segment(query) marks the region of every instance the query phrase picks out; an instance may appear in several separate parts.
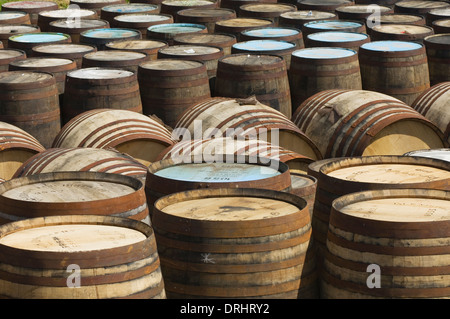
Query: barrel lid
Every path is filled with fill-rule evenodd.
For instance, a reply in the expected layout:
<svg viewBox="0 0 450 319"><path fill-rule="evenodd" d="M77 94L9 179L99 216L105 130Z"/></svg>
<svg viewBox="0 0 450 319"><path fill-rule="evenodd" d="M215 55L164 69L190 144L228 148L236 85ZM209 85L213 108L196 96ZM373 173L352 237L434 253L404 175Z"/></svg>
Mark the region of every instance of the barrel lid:
<svg viewBox="0 0 450 319"><path fill-rule="evenodd" d="M137 60L146 58L147 56L146 54L139 52L130 51L124 50L104 50L88 53L82 57L90 60L103 61L122 61Z"/></svg>
<svg viewBox="0 0 450 319"><path fill-rule="evenodd" d="M88 9L76 8L69 8L61 10L62 9L60 9L44 11L39 12L39 16L43 16L51 18L66 18L85 17L95 15L96 13L95 11Z"/></svg>
<svg viewBox="0 0 450 319"><path fill-rule="evenodd" d="M295 44L290 42L278 40L250 40L248 41L240 42L233 44L233 48L241 50L250 51L257 51L261 52L262 51L285 50L291 49L295 48Z"/></svg>
<svg viewBox="0 0 450 319"><path fill-rule="evenodd" d="M296 8L294 5L286 3L248 3L250 4L245 4L240 7L241 10L257 12L264 12L268 13L273 12L278 12L288 10L290 11L295 10L296 12Z"/></svg>
<svg viewBox="0 0 450 319"><path fill-rule="evenodd" d="M35 31L39 29L39 27L34 25L24 24L0 24L0 34L8 34L23 33L27 33Z"/></svg>
<svg viewBox="0 0 450 319"><path fill-rule="evenodd" d="M59 66L66 65L74 63L73 60L64 58L42 57L31 57L25 59L11 62L10 65L17 66L25 68L44 67L55 66Z"/></svg>
<svg viewBox="0 0 450 319"><path fill-rule="evenodd" d="M419 21L424 20L424 17L420 15L413 14L397 13L393 13L391 14L384 14L379 17L376 17L378 18L380 23L414 23Z"/></svg>
<svg viewBox="0 0 450 319"><path fill-rule="evenodd" d="M236 36L232 35L233 34L217 33L195 33L193 34L179 34L174 37L175 42L176 41L186 41L186 42L199 44L214 43L234 41L236 41Z"/></svg>
<svg viewBox="0 0 450 319"><path fill-rule="evenodd" d="M450 7L446 8L433 9L428 12L428 14L433 15L442 16L444 17L449 16L450 18Z"/></svg>
<svg viewBox="0 0 450 319"><path fill-rule="evenodd" d="M9 2L2 4L2 7L12 8L16 8L31 9L38 8L53 7L58 5L55 2L51 1L11 1L13 2Z"/></svg>
<svg viewBox="0 0 450 319"><path fill-rule="evenodd" d="M99 29L95 29L89 30L82 32L83 37L92 38L106 39L108 38L117 39L135 36L139 34L139 31L137 30L121 28L103 28Z"/></svg>
<svg viewBox="0 0 450 319"><path fill-rule="evenodd" d="M436 35L431 35L426 37L424 40L425 45L429 44L430 43L435 44L442 45L447 48L449 48L450 46L450 34L434 34Z"/></svg>
<svg viewBox="0 0 450 319"><path fill-rule="evenodd" d="M325 32L320 32L309 34L307 37L312 40L324 41L327 42L346 42L366 40L368 37L368 35L363 33L351 32L329 31Z"/></svg>
<svg viewBox="0 0 450 319"><path fill-rule="evenodd" d="M259 69L263 69L263 67L270 68L274 65L278 64L284 61L282 57L275 55L264 54L264 55L249 54L243 53L245 54L232 54L224 57L220 59L220 63L226 63L230 66L236 67L247 66L251 66Z"/></svg>
<svg viewBox="0 0 450 319"><path fill-rule="evenodd" d="M121 49L137 50L142 49L154 49L161 48L167 46L167 42L148 39L149 40L143 39L139 39L135 40L117 41L109 43L106 45L108 48Z"/></svg>
<svg viewBox="0 0 450 319"><path fill-rule="evenodd" d="M209 46L195 45L191 45L187 44L185 45L174 45L170 46L160 49L160 53L164 54L180 56L201 55L205 55L221 53L221 49L218 47Z"/></svg>
<svg viewBox="0 0 450 319"><path fill-rule="evenodd" d="M231 13L235 14L235 11L231 9L218 7L216 8L189 8L178 11L177 14L178 15L193 17L220 17L225 15L229 15Z"/></svg>
<svg viewBox="0 0 450 319"><path fill-rule="evenodd" d="M148 27L147 30L153 32L163 33L170 34L185 33L194 32L198 32L206 29L206 26L198 24L186 23L169 23L165 24L160 24Z"/></svg>
<svg viewBox="0 0 450 319"><path fill-rule="evenodd" d="M423 47L421 44L413 42L401 41L389 40L384 41L375 41L363 44L360 48L371 51L384 52L401 52L415 50L420 49Z"/></svg>
<svg viewBox="0 0 450 319"><path fill-rule="evenodd" d="M8 59L16 57L24 56L26 54L24 51L16 49L1 49L0 52L0 59Z"/></svg>
<svg viewBox="0 0 450 319"><path fill-rule="evenodd" d="M74 29L91 28L95 28L99 27L110 26L109 25L108 21L100 19L69 19L71 20L64 19L61 19L50 22L49 25L66 29Z"/></svg>
<svg viewBox="0 0 450 319"><path fill-rule="evenodd" d="M5 72L0 73L0 84L27 84L45 81L45 82L53 78L53 74L39 71L11 71Z"/></svg>
<svg viewBox="0 0 450 319"><path fill-rule="evenodd" d="M66 40L70 38L70 35L62 33L50 32L39 32L35 33L27 33L15 35L8 38L12 41L24 43L43 43L59 41Z"/></svg>
<svg viewBox="0 0 450 319"><path fill-rule="evenodd" d="M128 3L126 4L116 4L104 6L101 10L103 11L119 13L136 13L143 12L151 10L155 10L159 7L157 5L148 3Z"/></svg>
<svg viewBox="0 0 450 319"><path fill-rule="evenodd" d="M324 19L335 18L337 14L333 13L324 11L308 10L297 10L299 11L295 11L285 12L280 15L280 17L292 19L311 20L319 20Z"/></svg>
<svg viewBox="0 0 450 319"><path fill-rule="evenodd" d="M412 151L405 154L403 155L406 156L410 156L425 157L437 159L442 160L449 162L450 162L450 148L445 148L443 149L429 149Z"/></svg>
<svg viewBox="0 0 450 319"><path fill-rule="evenodd" d="M344 6L336 8L336 11L340 12L357 13L366 13L370 15L373 13L373 4L356 4L354 5L348 6ZM392 9L386 6L379 5L378 4L376 8L380 13L392 10Z"/></svg>
<svg viewBox="0 0 450 319"><path fill-rule="evenodd" d="M396 7L413 8L419 9L420 8L430 9L435 8L442 8L450 6L449 2L443 1L428 1L408 0L401 0L403 1L396 2L395 5Z"/></svg>
<svg viewBox="0 0 450 319"><path fill-rule="evenodd" d="M217 25L233 27L254 27L268 25L273 23L269 20L264 19L260 18L246 18L242 17L240 18L236 18L228 19L216 22Z"/></svg>
<svg viewBox="0 0 450 319"><path fill-rule="evenodd" d="M356 55L358 53L354 50L345 48L336 48L318 47L316 48L307 48L294 51L292 55L300 58L315 59L334 59L351 57Z"/></svg>
<svg viewBox="0 0 450 319"><path fill-rule="evenodd" d="M300 34L301 31L296 29L291 28L275 27L270 27L266 28L262 28L247 30L243 31L242 34L250 36L259 37L280 37L291 36Z"/></svg>
<svg viewBox="0 0 450 319"><path fill-rule="evenodd" d="M163 0L162 3L163 4L167 6L185 7L196 6L210 5L215 3L213 1L203 0Z"/></svg>
<svg viewBox="0 0 450 319"><path fill-rule="evenodd" d="M358 28L362 26L363 26L363 24L358 22L353 21L335 20L328 20L324 21L314 21L308 22L304 24L305 27L314 29L331 30L335 30L351 28Z"/></svg>
<svg viewBox="0 0 450 319"><path fill-rule="evenodd" d="M22 17L27 15L28 13L20 11L3 11L1 12L0 13L0 20L6 20L18 18Z"/></svg>
<svg viewBox="0 0 450 319"><path fill-rule="evenodd" d="M383 33L396 34L427 34L433 31L431 27L418 25L408 24L380 24L382 25L377 25L372 28L372 30Z"/></svg>
<svg viewBox="0 0 450 319"><path fill-rule="evenodd" d="M94 67L90 68L84 68L72 71L67 74L69 76L73 78L86 79L112 79L132 76L134 74L133 72L119 69L113 69L105 68Z"/></svg>
<svg viewBox="0 0 450 319"><path fill-rule="evenodd" d="M132 22L137 23L154 22L163 21L171 19L171 16L163 14L147 14L133 13L129 13L127 14L122 14L115 17L114 16L114 20L124 22Z"/></svg>
<svg viewBox="0 0 450 319"><path fill-rule="evenodd" d="M200 67L204 67L203 63L199 61L194 61L178 59L156 59L158 60L147 61L142 63L139 67L142 69L158 71L180 71L187 70L196 69ZM206 68L205 71L206 73Z"/></svg>
<svg viewBox="0 0 450 319"><path fill-rule="evenodd" d="M61 44L46 44L33 47L33 51L45 53L71 53L90 52L97 49L94 46L86 44L68 43L63 43Z"/></svg>
<svg viewBox="0 0 450 319"><path fill-rule="evenodd" d="M433 25L446 27L450 27L450 19L439 19L441 20L437 20L433 22Z"/></svg>

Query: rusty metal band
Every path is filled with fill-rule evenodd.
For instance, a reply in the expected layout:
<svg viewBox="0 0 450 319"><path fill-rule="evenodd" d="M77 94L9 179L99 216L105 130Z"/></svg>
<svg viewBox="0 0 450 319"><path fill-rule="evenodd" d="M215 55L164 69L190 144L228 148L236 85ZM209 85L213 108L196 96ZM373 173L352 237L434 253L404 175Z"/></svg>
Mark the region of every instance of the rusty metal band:
<svg viewBox="0 0 450 319"><path fill-rule="evenodd" d="M24 163L21 167L21 172L15 177L26 175L41 173L45 167L55 159L67 153L72 151L72 149L58 149L54 148L56 149L51 149L45 152L44 156L38 154L32 157Z"/></svg>
<svg viewBox="0 0 450 319"><path fill-rule="evenodd" d="M219 66L217 70L217 80L222 79L232 80L233 83L237 83L242 80L274 80L277 78L287 78L287 73L286 69L276 72L269 72L265 73L255 72L257 74L250 74L245 71L247 70L240 69L240 71L233 70L229 70L227 66Z"/></svg>
<svg viewBox="0 0 450 319"><path fill-rule="evenodd" d="M70 80L66 83L65 92L65 96L69 96L70 99L83 100L87 97L104 96L111 96L122 95L139 92L139 86L137 82L138 81L134 82L132 86L124 88L115 87L115 88L98 89L98 90L95 89L79 88L72 86Z"/></svg>
<svg viewBox="0 0 450 319"><path fill-rule="evenodd" d="M179 107L184 109L187 106L191 106L191 105L200 101L211 97L210 94L208 94L201 96L190 97L172 98L158 98L153 95L141 95L145 103L143 106L145 107L150 106L148 107L154 106L158 108L164 108L164 110L170 112L170 109L166 109L169 107Z"/></svg>
<svg viewBox="0 0 450 319"><path fill-rule="evenodd" d="M378 92L382 92L389 95L394 95L409 94L420 93L430 88L430 83L428 82L425 84L410 88L397 88L381 87L373 88L371 89ZM365 89L370 90L370 87Z"/></svg>
<svg viewBox="0 0 450 319"><path fill-rule="evenodd" d="M378 60L369 59L364 56L360 56L359 60L361 65L374 66L386 68L391 67L408 67L422 65L427 65L428 61L426 55L420 59L412 61L404 61L390 62L386 62Z"/></svg>
<svg viewBox="0 0 450 319"><path fill-rule="evenodd" d="M0 114L0 120L6 122L29 122L36 121L51 122L56 120L57 118L59 122L60 115L60 111L58 107L52 111L48 112L32 114L22 115L6 115ZM49 121L44 121L44 120L48 120Z"/></svg>
<svg viewBox="0 0 450 319"><path fill-rule="evenodd" d="M290 70L291 75L299 75L309 77L317 76L320 77L330 77L343 76L358 73L359 75L360 71L359 64L358 67L349 68L338 70L330 70L330 71L314 69L298 69Z"/></svg>
<svg viewBox="0 0 450 319"><path fill-rule="evenodd" d="M152 78L140 79L139 82L140 88L144 90L147 89L169 89L186 88L190 88L199 86L209 84L208 78L205 71L205 75L201 78L197 79L182 78L182 77L176 79L179 81L169 81L169 78ZM141 92L145 94L145 91Z"/></svg>
<svg viewBox="0 0 450 319"><path fill-rule="evenodd" d="M23 101L43 99L51 97L58 96L59 93L56 84L49 87L51 89L47 91L41 91L30 93L22 93L18 91L11 91L9 92L5 90L0 95L0 100L5 101Z"/></svg>

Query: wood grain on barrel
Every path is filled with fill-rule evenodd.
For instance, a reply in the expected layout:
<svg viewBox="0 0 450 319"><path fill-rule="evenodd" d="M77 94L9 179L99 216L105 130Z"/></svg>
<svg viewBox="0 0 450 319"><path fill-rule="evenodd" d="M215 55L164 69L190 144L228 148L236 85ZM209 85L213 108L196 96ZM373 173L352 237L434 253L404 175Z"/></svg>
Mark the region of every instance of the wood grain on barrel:
<svg viewBox="0 0 450 319"><path fill-rule="evenodd" d="M234 10L220 7L214 8L190 8L177 11L175 18L177 22L180 22L189 23L187 22L203 24L208 28L208 33L212 34L215 33L215 23L218 21L237 18L237 14Z"/></svg>
<svg viewBox="0 0 450 319"><path fill-rule="evenodd" d="M97 51L96 47L92 45L79 44L71 43L65 43L63 44L46 44L38 45L32 48L32 52L33 56L46 56L50 57L53 56L57 58L63 58L72 59L77 63L77 68L81 68L82 64L82 58L85 54Z"/></svg>

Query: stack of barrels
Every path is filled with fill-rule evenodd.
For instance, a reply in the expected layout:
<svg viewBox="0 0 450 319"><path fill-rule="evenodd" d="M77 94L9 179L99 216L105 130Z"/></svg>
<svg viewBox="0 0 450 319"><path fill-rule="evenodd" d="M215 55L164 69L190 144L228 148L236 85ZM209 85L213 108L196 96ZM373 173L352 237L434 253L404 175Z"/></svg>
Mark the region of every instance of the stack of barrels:
<svg viewBox="0 0 450 319"><path fill-rule="evenodd" d="M372 298L450 298L449 265L445 260L450 234L450 2L446 0L353 0L312 0L284 1L262 0L145 0L70 0L64 5L42 0L4 2L0 16L0 258L2 264L0 298L77 299L137 298L141 299L236 298L320 299Z"/></svg>

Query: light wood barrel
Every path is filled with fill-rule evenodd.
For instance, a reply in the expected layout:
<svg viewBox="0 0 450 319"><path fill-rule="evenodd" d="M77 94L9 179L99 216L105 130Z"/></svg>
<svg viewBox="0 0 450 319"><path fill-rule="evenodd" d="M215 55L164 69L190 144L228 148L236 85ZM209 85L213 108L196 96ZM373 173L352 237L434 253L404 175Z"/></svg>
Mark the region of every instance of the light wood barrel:
<svg viewBox="0 0 450 319"><path fill-rule="evenodd" d="M0 72L7 72L9 69L9 64L14 61L23 60L27 58L26 53L25 51L17 49L5 49L7 48L0 50Z"/></svg>
<svg viewBox="0 0 450 319"><path fill-rule="evenodd" d="M235 135L239 137L256 137L310 158L314 160L322 158L321 154L317 147L299 128L284 115L280 112L275 110L271 107L261 103L254 99L237 99L216 97L204 101L193 106L188 109L180 116L175 128L175 136L179 133L196 139L225 136L231 137Z"/></svg>
<svg viewBox="0 0 450 319"><path fill-rule="evenodd" d="M107 216L55 216L43 218L35 218L14 222L0 227L0 252L3 262L3 268L0 279L2 283L0 293L3 298L14 299L160 299L166 298L154 233L152 227L144 223L126 218Z"/></svg>
<svg viewBox="0 0 450 319"><path fill-rule="evenodd" d="M254 95L258 101L280 112L289 119L292 113L291 97L286 60L278 55L250 53L236 53L219 59L217 69L217 73L214 92L216 96L233 98L247 98Z"/></svg>
<svg viewBox="0 0 450 319"><path fill-rule="evenodd" d="M13 48L22 50L26 52L27 56L31 57L33 55L32 48L39 45L48 44L56 44L71 43L72 41L70 35L62 33L48 32L36 32L32 33L26 33L14 35L8 38L8 48Z"/></svg>
<svg viewBox="0 0 450 319"><path fill-rule="evenodd" d="M359 48L362 44L370 42L371 40L370 36L364 33L348 32L330 31L325 32L318 32L310 34L306 37L305 42L306 47L310 48L313 47L337 47L350 49L358 52Z"/></svg>
<svg viewBox="0 0 450 319"><path fill-rule="evenodd" d="M57 3L53 1L14 1L3 3L1 7L3 11L18 11L27 12L29 15L31 24L37 25L38 17L39 12L44 11L56 10L60 8Z"/></svg>
<svg viewBox="0 0 450 319"><path fill-rule="evenodd" d="M307 10L296 10L298 11L286 12L281 14L279 18L279 27L293 27L302 30L303 25L308 22L320 20L337 20L338 18L336 13L326 12L327 11Z"/></svg>
<svg viewBox="0 0 450 319"><path fill-rule="evenodd" d="M127 13L129 14L124 14L114 17L112 23L111 21L111 26L117 28L124 28L135 29L141 32L142 38L145 39L147 38L147 29L151 26L161 24L167 24L174 23L174 18L170 15L165 14L135 13Z"/></svg>
<svg viewBox="0 0 450 319"><path fill-rule="evenodd" d="M296 44L296 49L304 48L304 41L303 36L301 30L291 27L267 27L263 28L259 28L250 30L243 31L240 36L241 42L245 41L254 40L261 40L265 39L270 40L275 40L291 42Z"/></svg>
<svg viewBox="0 0 450 319"><path fill-rule="evenodd" d="M450 191L407 189L403 190L391 190L369 191L343 196L334 202L330 217L330 225L327 240L327 254L325 258L321 284L321 297L325 299L361 299L372 298L393 299L448 298L450 294L448 278L450 274L448 268L448 262L445 257L448 250L450 199ZM378 266L378 271L374 273L374 269L368 266Z"/></svg>
<svg viewBox="0 0 450 319"><path fill-rule="evenodd" d="M301 0L297 1L297 6L299 10L311 10L331 12L334 13L337 8L340 7L346 6L350 6L355 4L355 2L351 0Z"/></svg>
<svg viewBox="0 0 450 319"><path fill-rule="evenodd" d="M426 21L424 16L416 14L396 13L387 13L377 17L377 20L375 21L367 19L366 24L368 28L368 33L370 34L371 29L374 25L383 24L403 24L422 25L426 25ZM368 25L370 20L370 26Z"/></svg>
<svg viewBox="0 0 450 319"><path fill-rule="evenodd" d="M318 257L324 256L331 209L333 201L344 195L366 190L405 189L424 189L449 190L450 184L450 167L448 162L427 158L400 156L364 156L347 158L331 162L321 167L318 179L318 185L316 195L316 199L313 216L315 228L313 230L313 235L319 248Z"/></svg>
<svg viewBox="0 0 450 319"><path fill-rule="evenodd" d="M52 172L79 171L92 171L105 173L118 174L134 177L145 183L145 180L147 167L130 156L112 149L86 148L50 148L33 156L21 165L13 176L14 178Z"/></svg>
<svg viewBox="0 0 450 319"><path fill-rule="evenodd" d="M218 8L218 1L202 0L193 0L189 1L177 0L162 0L160 7L160 12L164 14L168 14L173 16L175 20L179 11L186 9L194 8L209 9Z"/></svg>
<svg viewBox="0 0 450 319"><path fill-rule="evenodd" d="M37 25L39 26L42 32L49 32L50 22L58 20L65 19L69 22L76 22L77 20L88 19L98 19L99 15L95 11L87 9L69 7L65 9L47 10L39 12Z"/></svg>
<svg viewBox="0 0 450 319"><path fill-rule="evenodd" d="M191 23L202 24L206 26L209 34L215 33L215 23L218 21L237 18L237 15L235 11L231 9L223 8L215 7L217 8L194 8L184 9L177 12L175 18L177 22L186 23Z"/></svg>
<svg viewBox="0 0 450 319"><path fill-rule="evenodd" d="M305 37L312 33L319 32L333 31L350 32L363 33L367 33L367 29L365 23L357 21L347 20L343 20L339 19L337 20L327 20L323 21L319 20L315 21L311 21L303 24L302 29L303 35Z"/></svg>
<svg viewBox="0 0 450 319"><path fill-rule="evenodd" d="M450 145L450 118L448 110L448 105L450 97L450 82L443 82L433 86L416 99L412 105L413 108L425 117L437 125L444 134L444 138Z"/></svg>
<svg viewBox="0 0 450 319"><path fill-rule="evenodd" d="M422 0L424 1L416 0L402 0L404 1L399 1L395 3L394 8L395 12L400 13L407 13L420 14L426 16L427 12L434 9L444 9L450 7L450 3L446 1L430 1Z"/></svg>
<svg viewBox="0 0 450 319"><path fill-rule="evenodd" d="M375 26L370 29L370 34L372 41L393 40L402 41L406 41L422 43L424 38L434 34L434 31L432 27L406 24L380 24L379 26Z"/></svg>
<svg viewBox="0 0 450 319"><path fill-rule="evenodd" d="M42 173L15 178L1 184L0 193L0 206L2 210L0 220L1 224L19 220L37 217L67 215L100 215L125 217L144 222L150 224L149 209L146 202L144 184L136 178L120 174L104 173L93 171L67 171L57 172Z"/></svg>
<svg viewBox="0 0 450 319"><path fill-rule="evenodd" d="M168 298L253 298L310 299L317 298L317 274L314 262L311 235L310 219L305 200L288 193L254 189L228 189L212 189L196 190L170 195L161 199L155 203L154 227L165 285ZM277 217L270 213L277 211Z"/></svg>
<svg viewBox="0 0 450 319"><path fill-rule="evenodd" d="M433 86L443 82L447 82L450 81L450 63L448 63L450 60L450 34L437 34L426 37L423 41L426 49L429 69L430 81L430 85Z"/></svg>
<svg viewBox="0 0 450 319"><path fill-rule="evenodd" d="M134 52L126 50L103 50L101 51L93 52L85 54L82 59L82 68L94 68L92 67L104 68L119 69L137 73L139 65L149 60L149 58L147 54L143 52Z"/></svg>
<svg viewBox="0 0 450 319"><path fill-rule="evenodd" d="M63 125L76 116L86 111L96 109L119 109L142 113L142 105L137 74L134 72L113 68L92 67L88 68L83 68L73 71L67 73L64 100L61 110Z"/></svg>
<svg viewBox="0 0 450 319"><path fill-rule="evenodd" d="M418 150L409 152L404 154L404 156L410 156L423 157L432 158L445 161L450 162L450 148L445 148L441 149L436 149Z"/></svg>
<svg viewBox="0 0 450 319"><path fill-rule="evenodd" d="M107 21L112 25L115 17L121 15L131 13L155 13L153 14L159 13L160 9L159 9L158 5L153 4L139 3L128 3L124 4L115 4L103 6L100 10L101 11L100 16L103 19Z"/></svg>
<svg viewBox="0 0 450 319"><path fill-rule="evenodd" d="M204 33L208 33L207 27L201 24L187 23L167 23L163 24L153 25L147 28L147 39L160 40L167 41L169 44L169 46L174 44L173 41L174 36L178 34L189 34Z"/></svg>
<svg viewBox="0 0 450 319"><path fill-rule="evenodd" d="M75 61L79 70L82 65L82 57L86 54L97 51L96 47L92 45L68 43L62 44L45 44L36 46L32 48L32 56L41 56L61 58L70 59Z"/></svg>
<svg viewBox="0 0 450 319"><path fill-rule="evenodd" d="M144 53L146 57L145 61L139 62L135 70L137 71L139 64L149 60L156 60L158 56L158 52L159 50L168 46L168 43L164 41L158 41L152 40L141 39L137 40L116 41L105 44L106 52L110 52L110 50L130 51L132 52L139 53L137 52Z"/></svg>
<svg viewBox="0 0 450 319"><path fill-rule="evenodd" d="M219 33L199 33L195 34L178 34L173 37L174 45L184 45L188 44L193 45L209 46L218 47L222 48L224 56L231 55L231 49L233 44L237 43L236 36L231 34Z"/></svg>
<svg viewBox="0 0 450 319"><path fill-rule="evenodd" d="M381 4L373 2L372 4L359 4L347 6L338 7L335 11L337 14L339 19L346 20L350 20L359 21L365 23L367 19L375 13L377 16L389 13L394 13L394 10L390 7L381 5ZM374 7L373 4L377 4L377 7Z"/></svg>
<svg viewBox="0 0 450 319"><path fill-rule="evenodd" d="M82 9L90 10L94 11L99 17L101 14L101 9L106 6L117 4L126 4L126 0L70 0L70 4L75 5Z"/></svg>
<svg viewBox="0 0 450 319"><path fill-rule="evenodd" d="M93 29L81 32L80 35L80 43L87 44L95 45L99 51L104 50L106 44L115 41L133 40L142 38L140 31L134 29L118 28L103 28L99 29Z"/></svg>
<svg viewBox="0 0 450 319"><path fill-rule="evenodd" d="M450 7L446 8L440 9L433 9L427 12L426 17L426 23L427 25L432 27L433 26L433 22L438 20L445 19L449 19L450 17Z"/></svg>
<svg viewBox="0 0 450 319"><path fill-rule="evenodd" d="M432 24L433 29L436 34L443 34L450 33L450 19L443 19L435 21Z"/></svg>
<svg viewBox="0 0 450 319"><path fill-rule="evenodd" d="M21 128L33 136L45 147L49 147L61 128L59 94L55 76L51 73L40 71L11 71L0 73L0 120Z"/></svg>
<svg viewBox="0 0 450 319"><path fill-rule="evenodd" d="M170 158L176 161L181 160L185 157L189 159L193 156L201 156L213 159L217 156L221 156L221 154L232 154L238 156L258 156L276 160L287 164L291 172L306 173L308 166L313 160L305 156L260 139L235 139L228 137L216 137L208 139L196 139L180 141L164 150L157 158L157 160L169 159Z"/></svg>
<svg viewBox="0 0 450 319"><path fill-rule="evenodd" d="M446 143L443 134L436 125L406 104L387 95L376 92L361 90L327 90L316 94L301 104L292 118L292 122L296 124L320 149L324 158L377 155L400 155L416 149L439 148L445 147ZM327 126L327 130L322 129Z"/></svg>
<svg viewBox="0 0 450 319"><path fill-rule="evenodd" d="M0 24L0 39L1 43L3 46L3 48L8 48L8 38L14 35L17 35L23 33L27 33L40 32L40 28L36 25L24 24Z"/></svg>
<svg viewBox="0 0 450 319"><path fill-rule="evenodd" d="M28 13L21 11L1 11L0 14L0 24L27 24L31 25L30 15Z"/></svg>
<svg viewBox="0 0 450 319"><path fill-rule="evenodd" d="M240 6L245 4L254 3L275 3L278 1L276 0L221 0L220 3L220 7L225 8L232 9L238 14Z"/></svg>
<svg viewBox="0 0 450 319"><path fill-rule="evenodd" d="M389 40L385 41L374 41L361 45L359 52L359 58L362 82L362 89L383 93L398 99L409 105L423 92L430 87L429 70L425 46L419 43L404 41Z"/></svg>
<svg viewBox="0 0 450 319"><path fill-rule="evenodd" d="M285 3L253 3L255 4L249 3L251 4L245 4L239 7L239 9L237 13L239 17L258 18L266 18L271 20L274 22L274 26L279 26L279 17L282 13L289 12L294 12L298 10L295 4Z"/></svg>
<svg viewBox="0 0 450 319"><path fill-rule="evenodd" d="M139 113L127 110L96 109L96 110L87 111L75 117L65 125L55 139L51 147L58 148L83 147L102 148L114 148L120 152L127 154L145 165L149 165L160 152L174 143L170 131L163 125L157 121L149 117Z"/></svg>
<svg viewBox="0 0 450 319"><path fill-rule="evenodd" d="M257 28L274 26L274 22L269 19L259 18L250 18L239 17L232 19L228 19L216 22L215 27L215 32L222 33L226 33L231 34L237 37L238 41L240 41L240 35L243 31L252 29Z"/></svg>
<svg viewBox="0 0 450 319"><path fill-rule="evenodd" d="M0 179L7 180L11 179L15 172L23 163L36 154L44 151L45 148L35 137L18 127L4 122L0 122Z"/></svg>
<svg viewBox="0 0 450 319"><path fill-rule="evenodd" d="M317 188L317 178L303 173L303 172L296 170L290 170L291 180L291 189L290 193L300 197L300 198L304 199L307 203L308 210L311 218L313 217L315 199Z"/></svg>
<svg viewBox="0 0 450 319"><path fill-rule="evenodd" d="M147 115L155 115L170 127L174 127L179 116L187 109L191 106L211 97L210 82L206 66L203 62L180 59L169 59L159 58L155 60L143 63L139 66L138 75L138 79L141 90L141 94L143 106L143 113Z"/></svg>
<svg viewBox="0 0 450 319"><path fill-rule="evenodd" d="M75 19L73 20L61 19L59 20L51 21L48 28L50 32L59 32L67 34L71 36L72 43L79 44L80 42L80 35L82 32L94 29L105 29L110 27L110 23L108 21L100 19Z"/></svg>

